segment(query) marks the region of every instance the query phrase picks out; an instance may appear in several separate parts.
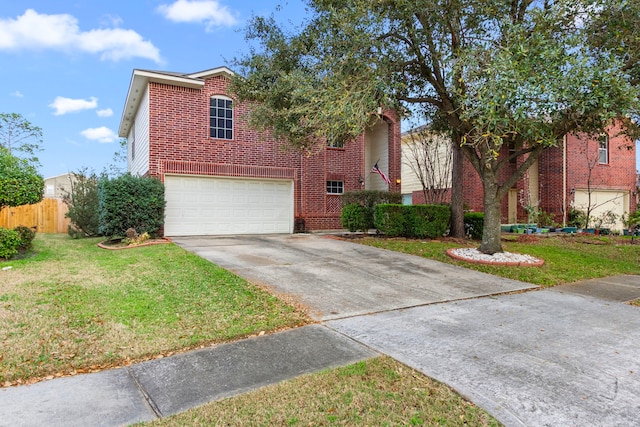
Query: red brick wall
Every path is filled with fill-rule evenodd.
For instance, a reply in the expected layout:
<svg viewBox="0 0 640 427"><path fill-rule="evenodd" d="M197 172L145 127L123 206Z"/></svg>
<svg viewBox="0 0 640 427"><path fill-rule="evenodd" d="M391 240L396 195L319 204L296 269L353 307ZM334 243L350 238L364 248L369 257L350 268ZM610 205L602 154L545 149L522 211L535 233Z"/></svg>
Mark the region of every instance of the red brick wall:
<svg viewBox="0 0 640 427"><path fill-rule="evenodd" d="M311 230L340 228L341 196L326 194L326 180L344 180L344 191L361 190L359 176L365 176L364 153L364 138L360 137L346 144L344 149L320 148L318 153L308 156L292 149L283 150L283 144L267 132L259 132L250 128L246 120L248 109L246 104L234 103L234 140L222 140L209 137L209 101L211 96L220 95L228 96L227 91L229 81L224 75L207 79L203 89L189 89L158 83L149 83L150 148L150 175L163 179L164 165L172 160L174 169L177 162L184 162L185 173L199 169L187 167L189 163L226 164L278 168L271 177L276 178L282 177L282 168L293 170L294 180L295 218L304 220L306 229ZM390 124L389 141L390 164L389 169L392 190L399 185L395 183L400 176L400 125L398 117L391 112L385 112L384 118ZM269 177L269 169L262 168L260 177ZM247 176L239 173L234 176Z"/></svg>
<svg viewBox="0 0 640 427"><path fill-rule="evenodd" d="M573 200L572 189L586 189L589 169L587 158L595 159L595 165L592 169L591 182L592 188L634 191L636 178L635 145L620 133L620 127L612 127L609 132L609 164L598 164L598 140L568 134L566 138L567 152L567 196L566 205L569 206ZM556 221L562 223L563 215L563 147L562 143L557 147L547 149L540 155L538 164L539 182L540 209L555 216ZM465 158L464 189L464 200L467 207L475 211L483 211L483 194L481 182L478 175L469 162ZM506 222L508 217L508 200L506 196L501 207L503 222ZM509 174L513 173L515 165L508 165L501 174L501 182L505 181ZM518 221L526 221L527 214L518 202ZM637 207L636 197L630 196L630 212L636 211ZM520 179L516 186L519 196L525 185L525 179ZM524 160L518 158L518 165ZM506 147L501 155L506 155Z"/></svg>

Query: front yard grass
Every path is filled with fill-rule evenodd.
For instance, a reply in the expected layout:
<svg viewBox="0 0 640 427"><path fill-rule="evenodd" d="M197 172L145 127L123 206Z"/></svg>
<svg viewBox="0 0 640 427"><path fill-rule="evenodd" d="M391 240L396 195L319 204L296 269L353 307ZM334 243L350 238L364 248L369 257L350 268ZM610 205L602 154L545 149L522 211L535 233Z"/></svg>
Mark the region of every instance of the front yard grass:
<svg viewBox="0 0 640 427"><path fill-rule="evenodd" d="M534 236L528 236L520 243L517 236L508 236L503 239L503 249L508 252L527 254L543 259L546 263L541 267L493 266L454 260L446 255L446 250L450 248L479 246L479 242L443 239L439 240L427 240L394 238L390 239L368 236L357 240L359 243L420 256L508 278L544 286L551 286L595 278L626 274L640 275L640 245L636 244L632 245L627 241L614 237L569 235L538 238Z"/></svg>
<svg viewBox="0 0 640 427"><path fill-rule="evenodd" d="M0 271L0 385L9 385L37 379L91 371L165 355L186 349L302 325L310 322L305 314L227 271L172 244L158 245L115 251L97 248L98 239L71 240L67 235L39 234L34 242L34 257L0 263L0 267L12 266L10 270Z"/></svg>
<svg viewBox="0 0 640 427"><path fill-rule="evenodd" d="M234 397L204 405L171 417L145 424L153 427L204 426L310 426L333 425L392 426L407 425L472 426L497 426L502 425L483 410L464 399L447 386L423 375L388 357L380 357L348 366L303 376Z"/></svg>

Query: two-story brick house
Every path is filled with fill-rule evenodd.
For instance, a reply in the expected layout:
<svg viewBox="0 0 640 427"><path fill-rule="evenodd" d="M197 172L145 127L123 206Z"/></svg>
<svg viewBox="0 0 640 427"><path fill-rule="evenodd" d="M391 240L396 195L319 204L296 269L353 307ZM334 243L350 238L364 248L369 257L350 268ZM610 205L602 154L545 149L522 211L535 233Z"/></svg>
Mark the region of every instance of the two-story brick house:
<svg viewBox="0 0 640 427"><path fill-rule="evenodd" d="M509 192L502 203L502 223L520 223L528 221L528 210L543 211L553 216L558 224L567 224L570 209L585 211L590 207L592 221L609 211L617 215L617 221L608 227L620 230L623 228L621 217L637 209L636 163L635 144L622 134L618 127L611 127L607 135L597 138L568 134L559 143L557 147L546 149L526 173ZM482 184L478 175L469 162L465 160L464 173L463 198L466 208L476 211L483 211L483 195ZM404 186L405 182L412 182L403 178L403 192L412 194L413 203L422 203L424 199L421 187L409 188ZM504 167L501 174L504 182L524 159L519 158ZM504 147L501 156L508 156L508 147ZM411 173L403 164L403 175Z"/></svg>
<svg viewBox="0 0 640 427"><path fill-rule="evenodd" d="M139 70L133 72L119 129L119 136L128 139L128 171L136 175L157 177L165 183L166 208L164 233L169 236L194 235L288 233L295 231L340 228L341 194L346 191L365 189L399 190L400 166L400 119L391 112L382 112L374 126L355 140L340 146L322 146L311 155L290 149L267 132L260 132L250 128L247 121L248 105L236 102L228 91L232 71L224 67L189 74ZM369 171L378 159L378 165L391 179L390 185Z"/></svg>

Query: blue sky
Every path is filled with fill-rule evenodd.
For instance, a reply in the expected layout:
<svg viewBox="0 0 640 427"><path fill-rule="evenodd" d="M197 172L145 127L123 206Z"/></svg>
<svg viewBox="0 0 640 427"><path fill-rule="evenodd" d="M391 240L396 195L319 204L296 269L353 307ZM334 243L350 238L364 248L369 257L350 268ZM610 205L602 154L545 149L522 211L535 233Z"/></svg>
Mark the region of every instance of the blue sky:
<svg viewBox="0 0 640 427"><path fill-rule="evenodd" d="M43 152L38 155L42 165L40 171L46 178L85 167L100 172L111 163L117 148L117 132L132 72L135 68L184 72L195 72L230 64L232 58L240 56L248 50L243 33L247 20L253 15L274 15L279 22L296 25L302 22L306 14L304 0L109 0L29 0L8 2L4 0L0 13L0 112L21 114L33 124L43 128Z"/></svg>
<svg viewBox="0 0 640 427"><path fill-rule="evenodd" d="M135 68L184 72L195 72L229 64L233 58L248 52L243 32L247 20L253 15L273 15L282 22L300 23L306 14L303 0L126 0L99 1L95 0L32 0L8 2L4 0L0 13L0 112L21 114L33 124L43 128L43 152L39 153L42 175L49 177L86 167L99 172L111 162L118 143L117 132L132 72Z"/></svg>

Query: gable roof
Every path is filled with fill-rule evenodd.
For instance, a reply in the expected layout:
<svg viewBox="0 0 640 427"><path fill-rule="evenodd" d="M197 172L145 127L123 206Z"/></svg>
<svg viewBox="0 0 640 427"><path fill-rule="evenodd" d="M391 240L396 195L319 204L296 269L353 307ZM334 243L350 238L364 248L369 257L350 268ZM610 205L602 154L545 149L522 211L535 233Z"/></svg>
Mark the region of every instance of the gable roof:
<svg viewBox="0 0 640 427"><path fill-rule="evenodd" d="M136 69L133 70L132 76L124 107L118 132L118 136L125 138L128 136L130 128L134 120L141 100L146 88L150 82L162 83L171 85L198 89L203 87L206 79L220 75L234 76L234 72L224 66L193 73L185 73Z"/></svg>

